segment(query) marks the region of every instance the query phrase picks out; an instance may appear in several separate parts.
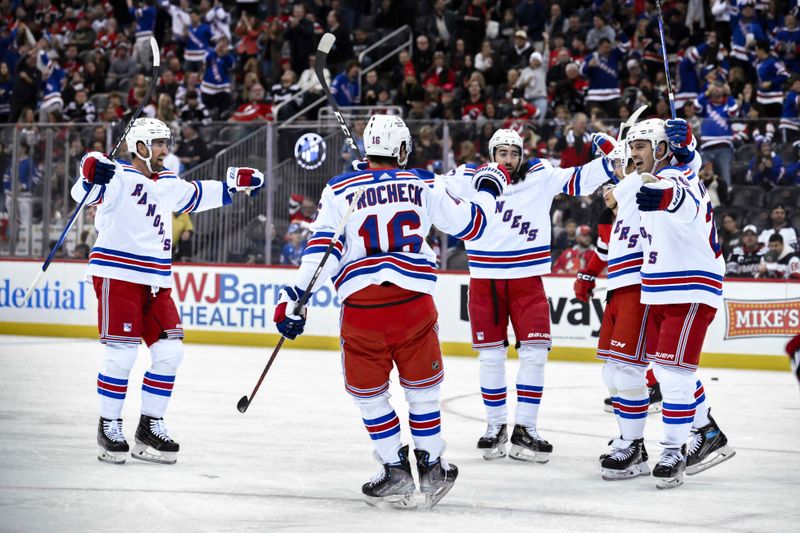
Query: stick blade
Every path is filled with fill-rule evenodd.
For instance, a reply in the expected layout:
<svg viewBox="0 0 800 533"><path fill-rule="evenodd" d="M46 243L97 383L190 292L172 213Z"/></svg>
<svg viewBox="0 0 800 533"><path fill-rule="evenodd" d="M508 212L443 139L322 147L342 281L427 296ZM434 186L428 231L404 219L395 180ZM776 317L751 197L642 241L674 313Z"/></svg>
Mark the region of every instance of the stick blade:
<svg viewBox="0 0 800 533"><path fill-rule="evenodd" d="M335 36L331 33L325 33L321 38L319 42L317 50L326 54L329 53L335 41Z"/></svg>
<svg viewBox="0 0 800 533"><path fill-rule="evenodd" d="M157 69L160 65L160 53L157 41L156 41L155 37L150 37L150 44L153 57L153 67Z"/></svg>
<svg viewBox="0 0 800 533"><path fill-rule="evenodd" d="M245 413L249 406L250 401L249 403L247 396L243 396L239 401L237 404L237 410L242 413Z"/></svg>

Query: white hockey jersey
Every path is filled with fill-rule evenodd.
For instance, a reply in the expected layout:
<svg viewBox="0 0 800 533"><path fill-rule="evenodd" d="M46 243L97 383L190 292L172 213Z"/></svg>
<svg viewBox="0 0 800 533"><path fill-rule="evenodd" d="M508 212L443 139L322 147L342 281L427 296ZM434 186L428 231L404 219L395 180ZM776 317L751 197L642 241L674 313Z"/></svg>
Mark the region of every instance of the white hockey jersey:
<svg viewBox="0 0 800 533"><path fill-rule="evenodd" d="M550 211L554 197L561 193L576 196L591 194L596 188L613 178L613 170L603 157L582 166L567 169L555 168L546 160L534 158L524 180L509 186L501 197L497 198L492 212L487 212L487 228L480 238L465 242L471 277L486 279L512 279L543 275L549 273L551 268L551 230ZM458 196L469 199L476 194L471 180L477 166L468 163L437 179L437 183Z"/></svg>
<svg viewBox="0 0 800 533"><path fill-rule="evenodd" d="M88 275L121 280L151 286L169 288L172 284L171 268L172 264L172 214L203 211L231 203L231 198L223 182L207 180L188 182L181 179L172 171L164 170L148 178L126 161L115 160L116 169L113 179L103 187L95 186L85 205L97 205L95 224L98 235L89 257ZM85 193L82 179L78 179L70 191L76 202L81 200Z"/></svg>
<svg viewBox="0 0 800 533"><path fill-rule="evenodd" d="M330 180L322 193L318 215L311 227L313 233L304 252L295 286L301 291L305 290L312 277L358 189L364 186L364 191L325 265L312 291L325 279L331 278L342 303L355 292L368 286L389 282L406 289L429 294L433 292L436 279L436 256L425 240L432 225L463 240L479 239L486 226L485 210L493 209L494 198L485 192L474 195L474 203L462 200L444 189L434 186L434 175L426 171L414 171L370 169L365 171L342 174Z"/></svg>
<svg viewBox="0 0 800 533"><path fill-rule="evenodd" d="M618 206L617 215L612 228L611 237L608 246L607 270L608 274L608 291L631 285L637 285L641 283L641 272L644 256L642 242L643 238L647 235L641 227L639 210L636 201L636 195L643 183L639 174L635 172L627 176L614 187L613 194ZM686 167L696 173L702 165L700 154L694 151L694 157ZM673 164L679 164L674 158Z"/></svg>
<svg viewBox="0 0 800 533"><path fill-rule="evenodd" d="M643 247L642 286L642 304L703 303L718 309L722 303L722 286L725 269L709 196L704 186L693 170L686 166L670 166L658 171L657 176L677 183L676 193L668 211L640 212L641 243Z"/></svg>

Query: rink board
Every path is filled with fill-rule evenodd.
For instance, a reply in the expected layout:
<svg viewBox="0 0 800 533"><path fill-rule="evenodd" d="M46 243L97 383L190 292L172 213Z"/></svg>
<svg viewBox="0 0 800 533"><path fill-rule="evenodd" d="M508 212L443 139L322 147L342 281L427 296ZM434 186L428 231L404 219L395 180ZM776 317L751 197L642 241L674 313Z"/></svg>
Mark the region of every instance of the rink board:
<svg viewBox="0 0 800 533"><path fill-rule="evenodd" d="M223 265L177 265L173 272L173 293L189 342L271 347L278 339L271 318L280 289L293 281L295 269ZM800 329L800 283L726 280L724 287L725 306L719 310L705 340L703 366L784 370L789 366L783 349L788 338ZM39 262L0 260L0 333L70 337L96 337L97 303L92 285L85 278L86 262L52 263L27 307L20 307L25 292L39 268ZM593 360L602 316L605 295L601 293L588 304L574 300L572 276L546 276L545 286L550 302L553 343L552 359L584 361ZM439 311L440 335L445 353L453 355L473 355L467 311L468 276L464 274L440 274L434 297ZM310 305L306 335L290 343L291 347L338 350L339 305L333 287L328 283L314 294ZM509 327L509 341L514 344L513 331ZM601 288L606 280L598 279Z"/></svg>

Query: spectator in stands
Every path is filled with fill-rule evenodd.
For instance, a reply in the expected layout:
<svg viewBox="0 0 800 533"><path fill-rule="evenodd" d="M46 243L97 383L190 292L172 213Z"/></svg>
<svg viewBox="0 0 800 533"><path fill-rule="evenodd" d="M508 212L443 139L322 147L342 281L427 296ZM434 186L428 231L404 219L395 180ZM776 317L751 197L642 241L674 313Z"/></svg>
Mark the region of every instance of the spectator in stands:
<svg viewBox="0 0 800 533"><path fill-rule="evenodd" d="M358 80L360 75L360 68L357 61L351 60L346 66L344 71L335 77L331 87L331 92L336 101L339 106L348 106L357 105L360 96Z"/></svg>
<svg viewBox="0 0 800 533"><path fill-rule="evenodd" d="M302 100L295 97L301 90L299 86L296 82L297 78L295 72L291 70L285 70L281 76L280 82L273 85L271 89L273 107L284 104L278 112L278 121L287 119L299 111Z"/></svg>
<svg viewBox="0 0 800 533"><path fill-rule="evenodd" d="M540 0L522 0L517 4L516 14L519 25L527 30L527 34L533 42L542 41L542 33L545 29L545 24L547 20L547 9L544 1Z"/></svg>
<svg viewBox="0 0 800 533"><path fill-rule="evenodd" d="M205 125L209 124L211 122L211 118L207 108L202 103L196 90L191 90L186 93L186 101L185 105L181 107L179 112L180 120L185 123L201 123Z"/></svg>
<svg viewBox="0 0 800 533"><path fill-rule="evenodd" d="M593 51L598 48L602 39L605 39L611 43L616 39L616 34L613 28L607 25L605 19L599 14L595 14L593 17L593 26L586 35L586 45L589 50Z"/></svg>
<svg viewBox="0 0 800 533"><path fill-rule="evenodd" d="M144 0L127 0L130 15L134 17L136 25L135 34L136 39L134 47L134 58L143 66L148 66L152 64L152 54L150 46L150 37L152 37L155 25L156 13L156 9L152 6L148 5Z"/></svg>
<svg viewBox="0 0 800 533"><path fill-rule="evenodd" d="M480 45L484 39L486 34L486 26L489 20L490 13L486 5L486 0L468 0L463 3L458 15L460 24L457 26L459 37L464 40L466 52L470 55L473 55L479 51ZM416 50L414 54L416 60Z"/></svg>
<svg viewBox="0 0 800 533"><path fill-rule="evenodd" d="M272 105L265 101L265 90L260 84L256 84L249 90L250 101L239 106L230 118L231 121L236 122L269 121L273 120Z"/></svg>
<svg viewBox="0 0 800 533"><path fill-rule="evenodd" d="M37 58L34 49L22 55L17 64L13 75L14 81L13 90L10 99L10 107L9 122L16 123L25 108L38 108L37 104L38 100L37 95L41 78L41 74L36 65Z"/></svg>
<svg viewBox="0 0 800 533"><path fill-rule="evenodd" d="M451 49L458 29L456 13L447 7L448 2L445 0L435 0L432 13L427 19L425 32L433 42L435 49Z"/></svg>
<svg viewBox="0 0 800 533"><path fill-rule="evenodd" d="M698 115L704 118L700 134L700 147L703 160L713 161L715 170L727 184L731 184L730 167L733 157L733 132L728 119L736 116L738 109L736 101L730 94L729 88L725 83L715 82L696 101L694 105Z"/></svg>
<svg viewBox="0 0 800 533"><path fill-rule="evenodd" d="M583 270L594 251L594 247L592 244L592 231L589 225L582 225L577 229L576 236L576 244L564 250L559 256L554 265L553 269L554 273L561 274L575 274L581 270Z"/></svg>
<svg viewBox="0 0 800 533"><path fill-rule="evenodd" d="M337 71L344 66L346 62L355 59L350 29L346 27L342 19L342 15L337 9L332 9L328 12L326 20L329 32L333 34L336 39L328 57L328 61L334 71Z"/></svg>
<svg viewBox="0 0 800 533"><path fill-rule="evenodd" d="M223 5L222 0L213 0L213 7L210 0L200 0L200 10L205 12L205 20L211 26L212 34L212 42L217 43L223 38L230 42L231 40L231 16Z"/></svg>
<svg viewBox="0 0 800 533"><path fill-rule="evenodd" d="M84 260L88 259L90 250L89 246L83 243L75 244L71 258L79 260Z"/></svg>
<svg viewBox="0 0 800 533"><path fill-rule="evenodd" d="M14 81L10 73L8 66L5 62L0 62L0 123L6 123L8 120L10 112L10 103Z"/></svg>
<svg viewBox="0 0 800 533"><path fill-rule="evenodd" d="M280 255L279 264L286 265L299 266L307 243L306 236L308 231L299 223L291 223L287 230L286 238L288 242L284 245Z"/></svg>
<svg viewBox="0 0 800 533"><path fill-rule="evenodd" d="M342 170L343 173L353 172L352 162L358 159L358 155L351 147L349 143L345 140L342 145L340 152L340 157L343 163ZM353 127L352 132L357 146L361 154L365 153L363 134L365 126L365 121L362 119L358 119L353 122Z"/></svg>
<svg viewBox="0 0 800 533"><path fill-rule="evenodd" d="M759 236L759 242L766 245L769 241L770 236L777 233L782 236L782 241L788 249L793 249L797 247L798 240L795 228L791 227L788 222L786 208L782 205L776 205L771 209L770 216L771 226L763 230Z"/></svg>
<svg viewBox="0 0 800 533"><path fill-rule="evenodd" d="M528 35L525 30L519 30L515 32L513 42L508 48L505 57L504 68L509 69L513 68L518 69L524 69L529 63L529 57L534 50L531 44L528 40Z"/></svg>
<svg viewBox="0 0 800 533"><path fill-rule="evenodd" d="M308 56L315 52L316 44L316 40L314 36L314 24L306 18L306 8L304 3L298 1L293 7L288 26L283 35L284 40L288 42L291 60L291 68L296 72L301 72L305 69ZM277 59L273 57L273 62Z"/></svg>
<svg viewBox="0 0 800 533"><path fill-rule="evenodd" d="M750 162L747 177L748 181L768 189L778 185L782 180L784 176L784 167L783 162L780 156L773 152L770 144L766 142L762 142L757 148L756 156Z"/></svg>
<svg viewBox="0 0 800 533"><path fill-rule="evenodd" d="M559 257L563 251L576 245L577 243L577 229L578 227L575 221L571 219L567 219L564 224L563 229L553 241L553 244L551 248L551 253L554 259Z"/></svg>
<svg viewBox="0 0 800 533"><path fill-rule="evenodd" d="M698 172L699 176L708 192L712 206L715 208L728 203L729 193L727 182L722 181L714 171L713 162L706 161Z"/></svg>
<svg viewBox="0 0 800 533"><path fill-rule="evenodd" d="M301 74L298 83L301 91L307 91L310 98L304 101L304 105L307 103L311 103L311 99L316 100L322 95L322 87L314 69L316 61L316 54L311 54L308 58L308 66ZM326 66L323 71L323 75L325 79L327 86L331 87L331 76L330 71ZM367 75L367 82L372 76L377 82L377 71L372 69Z"/></svg>
<svg viewBox="0 0 800 533"><path fill-rule="evenodd" d="M88 98L87 91L82 88L76 91L75 96L75 100L66 105L64 111L64 115L67 122L82 123L94 122L96 118L96 110L94 105Z"/></svg>
<svg viewBox="0 0 800 533"><path fill-rule="evenodd" d="M767 117L777 117L781 115L784 100L783 85L789 76L783 63L771 53L772 45L766 40L757 42L755 47L757 59L756 64L756 69L758 77L758 88L756 100L763 110L763 115Z"/></svg>
<svg viewBox="0 0 800 533"><path fill-rule="evenodd" d="M730 213L725 213L722 218L722 224L719 230L719 235L724 258L726 257L731 253L732 249L740 244L741 234L736 217Z"/></svg>
<svg viewBox="0 0 800 533"><path fill-rule="evenodd" d="M590 111L593 105L605 109L609 115L615 115L619 106L621 96L619 75L622 62L629 47L629 41L625 35L621 34L620 41L616 46L612 46L612 40L604 37L599 40L596 52L585 58L580 72L588 80L589 84L586 100L586 106Z"/></svg>
<svg viewBox="0 0 800 533"><path fill-rule="evenodd" d="M194 228L189 213L176 214L172 213L172 256L174 261L192 261Z"/></svg>
<svg viewBox="0 0 800 533"><path fill-rule="evenodd" d="M317 213L317 202L314 198L297 194L292 194L289 203L290 223L296 222L307 225L314 221Z"/></svg>
<svg viewBox="0 0 800 533"><path fill-rule="evenodd" d="M758 277L800 280L800 257L794 252L790 246L785 245L783 237L778 233L770 235L767 247L768 251L762 256L758 269Z"/></svg>
<svg viewBox="0 0 800 533"><path fill-rule="evenodd" d="M764 245L758 242L758 237L756 225L747 225L742 232L741 243L733 248L730 254L726 254L726 276L731 277L755 277L758 273L761 262L766 250Z"/></svg>
<svg viewBox="0 0 800 533"><path fill-rule="evenodd" d="M568 168L585 164L591 160L591 136L587 130L588 117L583 113L574 113L570 127L568 127L565 134L557 146L557 150L561 151L561 168Z"/></svg>
<svg viewBox="0 0 800 533"><path fill-rule="evenodd" d="M235 62L233 57L230 53L227 39L223 37L218 42L214 50L207 55L205 71L202 78L201 91L203 103L209 110L213 117L217 117L230 106L232 100L231 93L231 71Z"/></svg>
<svg viewBox="0 0 800 533"><path fill-rule="evenodd" d="M188 123L184 123L182 131L182 138L175 153L186 170L188 170L210 158L211 154L206 143L198 134L196 127Z"/></svg>
<svg viewBox="0 0 800 533"><path fill-rule="evenodd" d="M789 81L788 87L783 104L779 126L781 135L781 139L784 144L792 144L800 139L800 74L795 73ZM796 31L800 42L800 29ZM797 44L800 48L800 43Z"/></svg>
<svg viewBox="0 0 800 533"><path fill-rule="evenodd" d="M525 100L534 105L539 111L539 123L541 125L547 113L548 105L548 100L546 80L548 67L543 58L549 57L549 48L545 40L544 53L534 52L530 55L529 65L521 71L517 86L522 89Z"/></svg>
<svg viewBox="0 0 800 533"><path fill-rule="evenodd" d="M438 87L443 87L446 83L454 84L456 80L456 75L454 71L445 64L445 54L441 51L434 52L433 66L424 74L423 85L432 83ZM494 69L493 60L490 56L487 65L485 65L488 71Z"/></svg>
<svg viewBox="0 0 800 533"><path fill-rule="evenodd" d="M130 80L136 76L139 72L140 68L136 60L131 57L130 52L130 46L126 41L121 41L116 46L113 57L110 64L106 80L106 88L109 90L128 90L130 87Z"/></svg>

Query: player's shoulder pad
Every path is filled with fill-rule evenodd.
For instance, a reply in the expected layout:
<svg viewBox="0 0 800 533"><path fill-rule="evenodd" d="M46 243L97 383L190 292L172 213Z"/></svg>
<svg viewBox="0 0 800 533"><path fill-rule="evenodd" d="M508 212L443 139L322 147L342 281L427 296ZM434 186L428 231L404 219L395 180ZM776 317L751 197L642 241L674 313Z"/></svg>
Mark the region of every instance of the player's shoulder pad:
<svg viewBox="0 0 800 533"><path fill-rule="evenodd" d="M656 174L658 177L676 179L680 178L686 181L690 181L696 177L695 173L686 165L670 165L659 170Z"/></svg>
<svg viewBox="0 0 800 533"><path fill-rule="evenodd" d="M609 208L605 208L601 213L598 218L598 224L612 224L614 220L614 215L613 210Z"/></svg>

